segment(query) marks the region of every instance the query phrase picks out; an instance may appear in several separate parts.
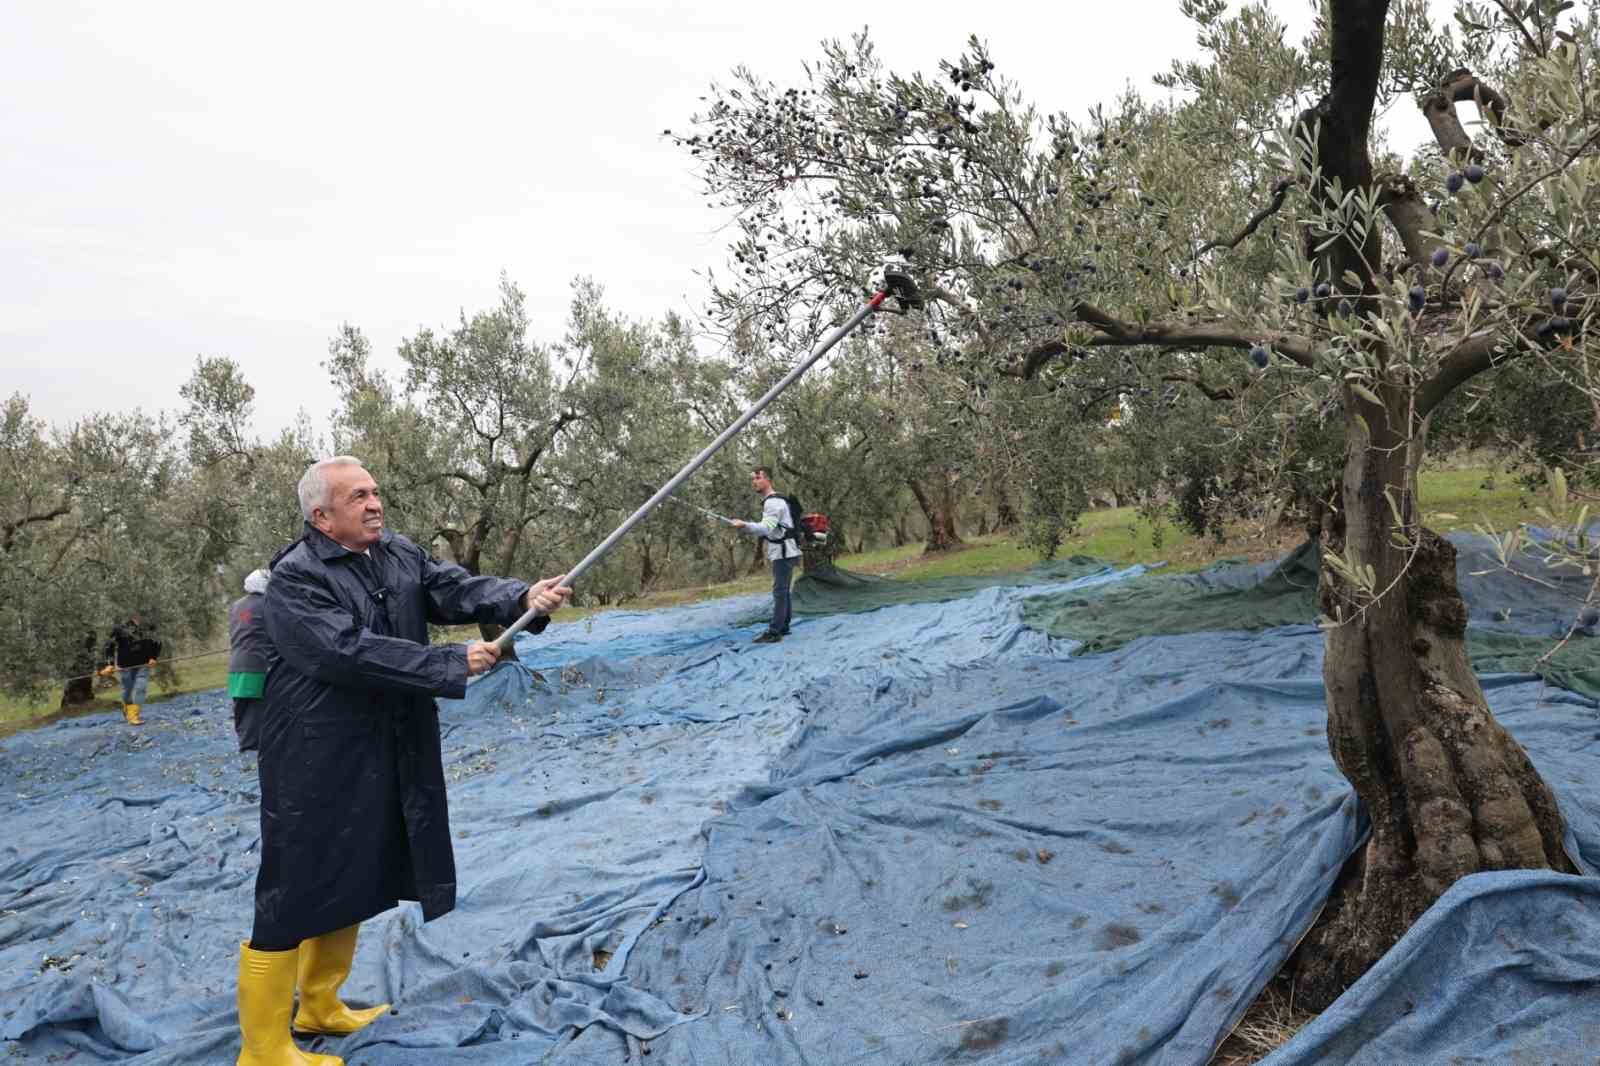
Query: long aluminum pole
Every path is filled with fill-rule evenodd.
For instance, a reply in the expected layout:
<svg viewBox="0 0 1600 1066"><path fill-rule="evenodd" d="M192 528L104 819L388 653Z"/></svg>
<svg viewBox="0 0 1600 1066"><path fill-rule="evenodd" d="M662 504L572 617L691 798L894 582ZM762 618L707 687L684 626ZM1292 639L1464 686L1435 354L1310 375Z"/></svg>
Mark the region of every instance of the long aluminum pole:
<svg viewBox="0 0 1600 1066"><path fill-rule="evenodd" d="M827 336L816 349L782 378L697 455L565 575L564 584L570 585L605 555L634 527L779 395L836 344L879 307L889 294L887 289L877 293ZM540 612L530 609L495 640L502 652L509 647L514 636L534 620Z"/></svg>
<svg viewBox="0 0 1600 1066"><path fill-rule="evenodd" d="M731 525L734 520L728 517L676 496L668 496L669 499L694 509L706 516Z"/></svg>

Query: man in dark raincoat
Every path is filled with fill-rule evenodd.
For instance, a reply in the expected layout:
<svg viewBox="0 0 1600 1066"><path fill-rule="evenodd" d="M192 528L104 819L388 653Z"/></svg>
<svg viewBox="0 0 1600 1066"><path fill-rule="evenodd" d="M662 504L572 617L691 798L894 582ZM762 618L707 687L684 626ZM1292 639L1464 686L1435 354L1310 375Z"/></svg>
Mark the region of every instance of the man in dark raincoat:
<svg viewBox="0 0 1600 1066"><path fill-rule="evenodd" d="M356 459L338 457L313 464L299 485L305 534L274 561L265 599L266 625L277 656L268 670L260 729L261 857L252 940L240 946L239 1005L243 1044L238 1066L336 1066L337 1057L302 1053L291 1040L290 1013L297 984L301 996L293 1031L342 1035L361 1029L388 1006L351 1011L336 994L350 971L359 923L406 900L420 900L425 921L453 910L456 887L435 696L461 697L469 675L487 671L499 654L493 643L428 646L428 624L511 623L528 609L548 615L570 594L557 578L535 583L470 575L463 568L435 560L411 541L385 530L377 485ZM541 616L529 630L541 631L548 619Z"/></svg>

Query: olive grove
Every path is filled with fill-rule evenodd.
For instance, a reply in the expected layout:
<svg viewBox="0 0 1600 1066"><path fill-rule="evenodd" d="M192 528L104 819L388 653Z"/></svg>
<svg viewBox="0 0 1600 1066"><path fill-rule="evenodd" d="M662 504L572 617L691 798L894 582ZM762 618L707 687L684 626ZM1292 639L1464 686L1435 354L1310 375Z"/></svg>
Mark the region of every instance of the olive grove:
<svg viewBox="0 0 1600 1066"><path fill-rule="evenodd" d="M1322 921L1297 954L1301 1002L1325 1005L1379 957L1448 886L1474 870L1571 867L1555 802L1519 745L1494 721L1464 652L1465 610L1456 588L1454 549L1422 523L1415 489L1435 416L1466 440L1479 413L1503 427L1477 438L1527 448L1526 413L1496 394L1503 380L1525 397L1563 389L1562 409L1591 437L1600 426L1591 362L1600 256L1600 21L1561 0L1461 3L1450 26L1435 25L1423 0L1328 0L1309 39L1291 43L1267 5L1181 0L1206 53L1161 77L1165 100L1128 93L1082 119L1035 110L978 39L931 75L885 70L867 34L833 44L790 86L742 68L674 138L699 166L708 200L729 210L739 233L712 300L723 326L798 348L836 317L886 255L910 261L931 304L923 322L888 321L873 340L920 354L903 365L961 393L948 409L979 451L1013 453L1029 523L1068 523L1113 462L1144 490L1169 492L1186 522L1200 529L1242 508L1298 517L1320 540L1329 749L1371 816L1371 837L1346 868ZM1434 141L1406 158L1385 143L1374 121L1388 107L1420 108ZM1547 448L1582 457L1567 436Z"/></svg>

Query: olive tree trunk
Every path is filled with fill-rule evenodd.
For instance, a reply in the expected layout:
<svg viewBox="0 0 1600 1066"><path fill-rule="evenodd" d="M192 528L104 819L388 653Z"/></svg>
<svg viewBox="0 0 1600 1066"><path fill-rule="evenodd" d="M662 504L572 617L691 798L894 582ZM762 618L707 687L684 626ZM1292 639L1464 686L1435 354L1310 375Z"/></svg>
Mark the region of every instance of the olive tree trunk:
<svg viewBox="0 0 1600 1066"><path fill-rule="evenodd" d="M924 551L930 553L948 550L964 543L957 530L955 523L955 501L947 478L941 476L939 485L930 492L914 479L909 479L907 483L927 522L928 528Z"/></svg>
<svg viewBox="0 0 1600 1066"><path fill-rule="evenodd" d="M1456 582L1456 549L1441 537L1413 523L1416 475L1422 444L1388 428L1384 408L1347 396L1349 448L1342 481L1342 506L1324 513L1321 538L1326 553L1372 567L1371 588L1352 583L1347 568L1323 562L1318 599L1324 617L1341 620L1326 630L1324 667L1330 751L1371 816L1372 836L1344 868L1321 921L1302 945L1296 961L1298 1002L1320 1010L1365 972L1452 883L1470 872L1536 867L1575 872L1562 846L1564 826L1552 794L1520 746L1493 718L1466 654L1467 612ZM1402 513L1400 529L1417 530L1412 537L1399 537L1391 497Z"/></svg>
<svg viewBox="0 0 1600 1066"><path fill-rule="evenodd" d="M94 703L94 674L96 667L96 650L98 642L95 632L90 631L86 635L73 661L71 678L65 683L59 705L62 710Z"/></svg>

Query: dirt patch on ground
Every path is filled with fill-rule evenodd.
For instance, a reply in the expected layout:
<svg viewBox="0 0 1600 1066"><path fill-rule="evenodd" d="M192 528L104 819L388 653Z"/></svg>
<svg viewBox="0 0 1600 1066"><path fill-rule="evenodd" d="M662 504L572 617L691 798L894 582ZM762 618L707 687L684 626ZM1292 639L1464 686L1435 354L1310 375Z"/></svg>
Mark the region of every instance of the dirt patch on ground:
<svg viewBox="0 0 1600 1066"><path fill-rule="evenodd" d="M1257 529L1231 529L1227 540L1220 543L1209 540L1193 542L1170 553L1167 557L1170 565L1183 569L1191 569L1210 565L1223 559L1242 559L1252 564L1278 560L1291 553L1306 540L1305 530L1294 527L1281 527L1272 534L1264 535Z"/></svg>

